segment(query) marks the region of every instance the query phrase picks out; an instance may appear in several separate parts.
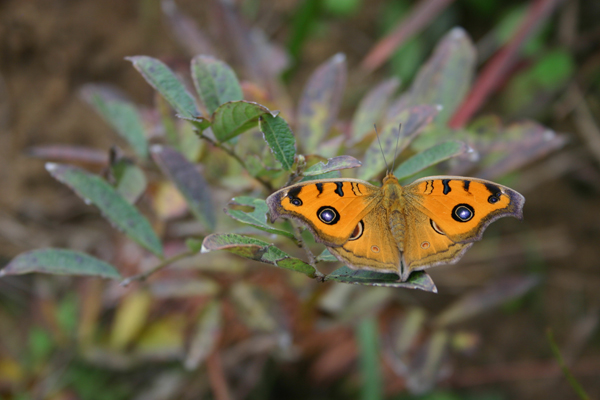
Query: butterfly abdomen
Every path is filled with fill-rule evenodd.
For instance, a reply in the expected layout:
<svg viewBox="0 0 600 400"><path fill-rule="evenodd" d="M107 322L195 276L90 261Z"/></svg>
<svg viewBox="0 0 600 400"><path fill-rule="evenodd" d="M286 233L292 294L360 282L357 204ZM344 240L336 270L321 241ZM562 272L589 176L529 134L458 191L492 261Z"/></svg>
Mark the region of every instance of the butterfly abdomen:
<svg viewBox="0 0 600 400"><path fill-rule="evenodd" d="M405 235L405 218L403 213L397 210L394 210L389 213L389 226L395 241L400 251L404 251L403 246Z"/></svg>

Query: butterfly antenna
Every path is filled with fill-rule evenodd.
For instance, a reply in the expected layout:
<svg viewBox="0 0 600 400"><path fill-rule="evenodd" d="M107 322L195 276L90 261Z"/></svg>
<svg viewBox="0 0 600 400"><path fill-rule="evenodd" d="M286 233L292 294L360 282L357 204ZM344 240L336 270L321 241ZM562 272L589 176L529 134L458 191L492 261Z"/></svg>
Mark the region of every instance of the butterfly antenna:
<svg viewBox="0 0 600 400"><path fill-rule="evenodd" d="M380 140L378 132L376 126L376 124L374 124L374 128L376 133L377 138L384 161L386 165L386 169L389 173L389 167L387 162L385 158L385 156Z"/></svg>
<svg viewBox="0 0 600 400"><path fill-rule="evenodd" d="M395 148L394 156L392 166L392 172L393 174L395 163L395 161L397 157L397 153L399 141L399 139L401 135L402 124L400 122L398 130L397 140Z"/></svg>

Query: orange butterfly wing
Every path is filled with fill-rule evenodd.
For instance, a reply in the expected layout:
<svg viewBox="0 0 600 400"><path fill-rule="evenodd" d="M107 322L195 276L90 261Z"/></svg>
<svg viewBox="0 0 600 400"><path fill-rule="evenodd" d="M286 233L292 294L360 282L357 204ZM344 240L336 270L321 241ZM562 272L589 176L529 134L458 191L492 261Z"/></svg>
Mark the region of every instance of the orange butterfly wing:
<svg viewBox="0 0 600 400"><path fill-rule="evenodd" d="M295 219L305 224L313 234L316 240L329 246L339 246L345 243L352 234L363 217L371 211L381 198L379 188L364 181L353 179L328 179L326 180L317 180L299 183L282 189L270 195L266 201L269 207L272 222L281 217Z"/></svg>

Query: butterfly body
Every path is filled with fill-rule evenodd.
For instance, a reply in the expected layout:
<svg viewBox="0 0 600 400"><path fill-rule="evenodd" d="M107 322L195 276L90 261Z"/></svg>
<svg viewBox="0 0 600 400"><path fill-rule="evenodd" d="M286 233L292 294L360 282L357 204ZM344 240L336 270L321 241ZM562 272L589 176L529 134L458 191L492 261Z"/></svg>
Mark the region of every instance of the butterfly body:
<svg viewBox="0 0 600 400"><path fill-rule="evenodd" d="M494 220L508 215L522 219L523 196L508 187L480 179L451 176L437 176L420 179L406 186L401 186L394 174L387 174L381 187L356 179L329 179L304 182L289 186L274 193L267 198L272 222L281 217L297 220L308 227L317 241L323 243L334 256L351 268L398 274L401 280L405 281L412 271L424 269L435 265L457 262L474 241L480 240L484 230Z"/></svg>

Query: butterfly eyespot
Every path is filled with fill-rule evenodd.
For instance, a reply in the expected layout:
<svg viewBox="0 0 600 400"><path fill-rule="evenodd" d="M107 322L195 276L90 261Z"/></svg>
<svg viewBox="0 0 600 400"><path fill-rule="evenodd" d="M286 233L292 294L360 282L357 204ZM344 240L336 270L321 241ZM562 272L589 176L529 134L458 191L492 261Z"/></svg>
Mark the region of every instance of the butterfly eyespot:
<svg viewBox="0 0 600 400"><path fill-rule="evenodd" d="M298 198L291 198L290 201L291 204L295 206L301 206L303 204L301 200Z"/></svg>
<svg viewBox="0 0 600 400"><path fill-rule="evenodd" d="M430 243L426 241L425 241L423 242L422 242L420 246L421 246L422 249L428 249L430 247Z"/></svg>
<svg viewBox="0 0 600 400"><path fill-rule="evenodd" d="M357 225L348 240L352 241L355 240L359 239L362 235L363 234L364 226L362 219Z"/></svg>
<svg viewBox="0 0 600 400"><path fill-rule="evenodd" d="M378 246L374 245L372 246L371 247L371 251L375 253L379 253L380 252L380 248Z"/></svg>
<svg viewBox="0 0 600 400"><path fill-rule="evenodd" d="M467 204L457 204L452 211L452 218L459 222L466 222L472 219L474 215L474 211L473 207Z"/></svg>
<svg viewBox="0 0 600 400"><path fill-rule="evenodd" d="M320 221L326 224L331 225L336 224L339 220L340 219L339 214L333 207L329 206L323 206L317 211L317 215Z"/></svg>
<svg viewBox="0 0 600 400"><path fill-rule="evenodd" d="M488 202L492 204L497 203L500 199L499 200L499 195L492 195L488 197Z"/></svg>

